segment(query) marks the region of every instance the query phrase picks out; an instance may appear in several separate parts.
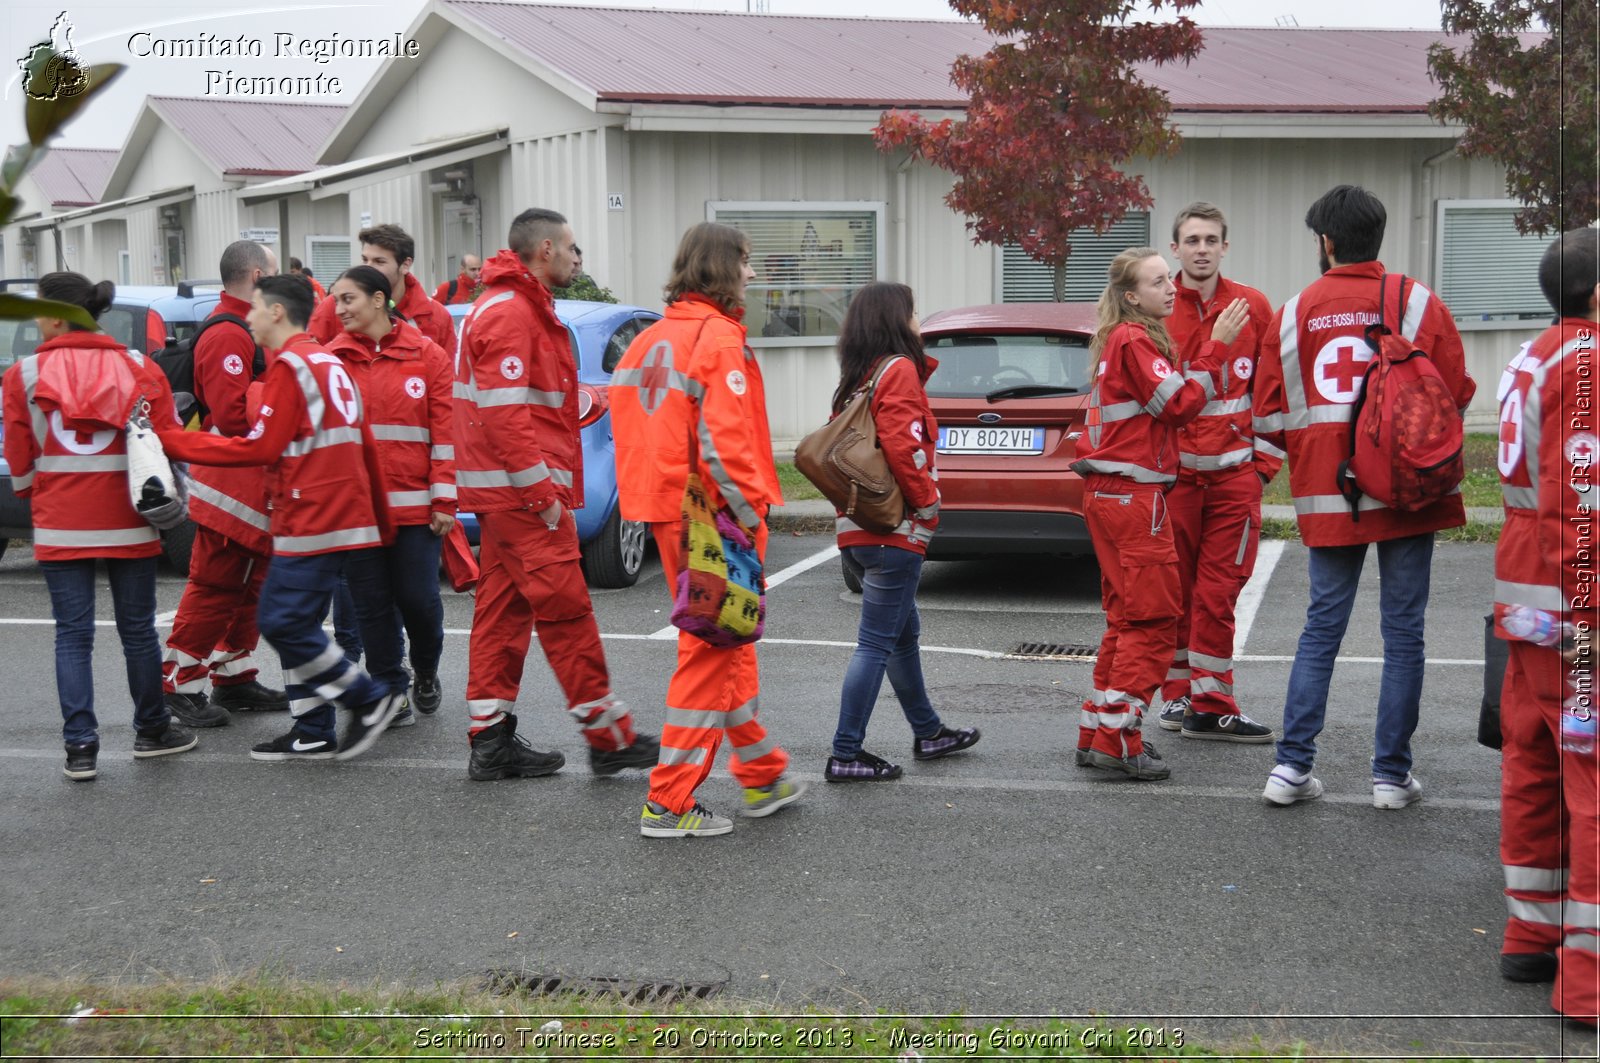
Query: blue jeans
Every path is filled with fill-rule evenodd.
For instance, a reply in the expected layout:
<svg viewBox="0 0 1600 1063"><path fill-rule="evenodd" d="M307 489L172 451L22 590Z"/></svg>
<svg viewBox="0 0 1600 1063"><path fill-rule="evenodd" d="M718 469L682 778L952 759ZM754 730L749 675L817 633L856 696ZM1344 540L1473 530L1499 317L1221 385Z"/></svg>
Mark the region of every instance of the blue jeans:
<svg viewBox="0 0 1600 1063"><path fill-rule="evenodd" d="M1372 770L1374 779L1403 781L1412 767L1410 740L1417 726L1424 668L1424 623L1429 592L1434 535L1427 534L1376 543L1380 570L1380 624L1384 648ZM1277 743L1277 762L1304 772L1311 770L1316 753L1315 740L1323 727L1332 672L1349 620L1368 546L1310 548L1310 603L1289 679L1281 740Z"/></svg>
<svg viewBox="0 0 1600 1063"><path fill-rule="evenodd" d="M346 575L341 575L333 592L331 608L334 632L334 641L343 651L347 660L358 665L364 653L361 628L353 595ZM323 619L327 618L325 610Z"/></svg>
<svg viewBox="0 0 1600 1063"><path fill-rule="evenodd" d="M352 709L375 702L387 692L331 642L321 626L346 563L358 563L357 555L374 552L376 547L363 551L348 551L306 556L274 555L262 586L258 614L259 632L280 655L295 730L309 738L336 741L334 705Z"/></svg>
<svg viewBox="0 0 1600 1063"><path fill-rule="evenodd" d="M927 696L921 667L919 646L920 622L915 600L924 556L914 551L885 546L847 547L849 558L862 569L863 598L857 645L844 678L838 727L833 740L833 756L852 760L859 751L886 672L916 738L933 737L943 725Z"/></svg>
<svg viewBox="0 0 1600 1063"><path fill-rule="evenodd" d="M93 708L92 654L95 636L95 558L40 562L49 591L55 623L55 665L59 700L64 722L63 735L66 745L82 745L98 741L97 721ZM162 691L162 648L155 626L157 557L104 559L108 572L115 619L124 654L130 694L134 703L134 725L137 732L158 734L165 730L170 719Z"/></svg>
<svg viewBox="0 0 1600 1063"><path fill-rule="evenodd" d="M393 691L407 690L409 680L403 667L406 635L410 637L412 666L420 676L436 674L443 647L443 610L437 582L443 538L434 535L428 525L408 525L399 527L393 544L375 550L354 552L346 575L358 618L370 675Z"/></svg>

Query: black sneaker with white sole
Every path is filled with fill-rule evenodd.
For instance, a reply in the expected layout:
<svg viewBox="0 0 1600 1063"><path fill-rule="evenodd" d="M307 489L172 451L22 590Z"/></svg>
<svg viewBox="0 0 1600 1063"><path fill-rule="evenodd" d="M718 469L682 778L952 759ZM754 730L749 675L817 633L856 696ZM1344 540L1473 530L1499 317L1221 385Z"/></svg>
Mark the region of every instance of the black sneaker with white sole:
<svg viewBox="0 0 1600 1063"><path fill-rule="evenodd" d="M180 753L196 748L198 741L195 735L177 723L170 721L162 730L136 732L133 753L133 757L141 759Z"/></svg>
<svg viewBox="0 0 1600 1063"><path fill-rule="evenodd" d="M442 701L442 688L437 674L428 674L418 673L412 693L413 708L422 715L431 715L439 709Z"/></svg>
<svg viewBox="0 0 1600 1063"><path fill-rule="evenodd" d="M1242 713L1223 715L1191 712L1180 724L1183 738L1251 744L1261 744L1271 742L1277 737L1272 729L1254 721Z"/></svg>
<svg viewBox="0 0 1600 1063"><path fill-rule="evenodd" d="M631 746L613 752L589 747L589 761L594 775L609 776L630 768L649 770L657 765L660 753L659 740L656 736L637 732Z"/></svg>
<svg viewBox="0 0 1600 1063"><path fill-rule="evenodd" d="M309 737L294 729L274 739L254 745L249 755L253 760L265 761L327 760L335 757L336 747L332 741Z"/></svg>
<svg viewBox="0 0 1600 1063"><path fill-rule="evenodd" d="M367 751L377 740L406 703L406 697L400 693L389 693L372 702L358 707L349 712L349 721L339 743L336 759L343 760L351 759Z"/></svg>
<svg viewBox="0 0 1600 1063"><path fill-rule="evenodd" d="M95 778L97 774L97 755L99 748L98 741L85 744L65 746L66 760L64 770L66 777L75 781L86 781Z"/></svg>
<svg viewBox="0 0 1600 1063"><path fill-rule="evenodd" d="M1162 729L1176 732L1182 729L1186 717L1192 715L1191 702L1190 698L1186 696L1166 702L1158 718L1159 725Z"/></svg>

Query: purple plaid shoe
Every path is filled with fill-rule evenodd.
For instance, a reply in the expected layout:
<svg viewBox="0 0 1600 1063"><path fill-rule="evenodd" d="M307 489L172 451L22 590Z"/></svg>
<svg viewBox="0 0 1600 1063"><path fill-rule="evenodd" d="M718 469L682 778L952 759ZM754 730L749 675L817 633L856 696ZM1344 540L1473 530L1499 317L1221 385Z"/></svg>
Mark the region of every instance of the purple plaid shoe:
<svg viewBox="0 0 1600 1063"><path fill-rule="evenodd" d="M913 756L918 761L935 759L967 749L977 743L981 737L978 728L963 728L956 731L942 725L940 731L932 737L915 739L913 746Z"/></svg>
<svg viewBox="0 0 1600 1063"><path fill-rule="evenodd" d="M830 783L889 781L899 777L903 773L901 768L867 752L861 750L854 759L844 760L830 755L824 772L825 780Z"/></svg>

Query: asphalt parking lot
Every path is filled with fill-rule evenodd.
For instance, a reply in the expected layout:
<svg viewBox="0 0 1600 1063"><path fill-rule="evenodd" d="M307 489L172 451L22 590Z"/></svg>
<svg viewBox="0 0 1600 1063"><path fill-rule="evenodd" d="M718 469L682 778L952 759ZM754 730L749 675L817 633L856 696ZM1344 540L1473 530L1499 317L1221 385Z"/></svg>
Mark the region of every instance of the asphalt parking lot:
<svg viewBox="0 0 1600 1063"><path fill-rule="evenodd" d="M1424 802L1397 813L1372 809L1368 769L1379 668L1376 561L1370 562L1338 670L1318 767L1327 797L1283 810L1260 800L1273 747L1184 741L1148 726L1174 771L1169 783L1137 784L1072 767L1077 708L1090 683L1088 663L1011 659L1019 643L1097 643L1103 624L1089 561L930 563L921 590L925 674L946 721L982 727L984 740L965 757L918 765L887 683L866 746L907 765L903 781L881 786L826 786L820 781L857 616L826 535L774 534L769 556L769 622L763 648L763 719L813 789L799 805L721 838L651 842L636 833L643 777L592 778L549 673L535 652L518 708L530 741L567 752L568 767L551 779L469 783L462 698L471 599L446 592L445 708L350 763L262 764L247 759L248 745L280 731L282 716L240 717L186 755L136 764L115 632L102 626L95 660L102 743L99 780L77 785L62 777L47 591L20 543L0 561L0 647L10 728L0 747L0 903L17 917L0 926L0 973L62 974L93 979L207 978L269 970L302 978L417 983L473 978L489 970L725 983L725 1004L866 1011L1141 1016L1188 1028L1213 1043L1305 1044L1324 1053L1595 1056L1595 1036L1568 1030L1548 1013L1547 988L1502 982L1495 967L1503 916L1498 850L1498 756L1474 743L1493 547L1440 545L1435 557L1423 718L1415 743ZM1305 550L1270 544L1240 614L1249 621L1236 679L1246 711L1275 727L1305 604ZM648 729L658 729L675 647L655 561L637 587L593 596L616 687ZM735 809L739 791L721 768L701 793L714 810ZM165 574L157 606L169 620L183 585Z"/></svg>

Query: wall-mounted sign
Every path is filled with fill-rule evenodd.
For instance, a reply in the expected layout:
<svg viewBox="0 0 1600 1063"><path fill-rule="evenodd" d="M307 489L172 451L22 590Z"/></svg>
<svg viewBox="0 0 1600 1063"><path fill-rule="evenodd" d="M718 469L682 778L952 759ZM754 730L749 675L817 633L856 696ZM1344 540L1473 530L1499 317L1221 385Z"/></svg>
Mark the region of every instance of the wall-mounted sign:
<svg viewBox="0 0 1600 1063"><path fill-rule="evenodd" d="M373 214L369 211L363 211L360 214L359 228L365 229L373 227Z"/></svg>
<svg viewBox="0 0 1600 1063"><path fill-rule="evenodd" d="M253 228L240 230L239 239L263 243L278 243L280 236L280 230L275 227L272 228Z"/></svg>
<svg viewBox="0 0 1600 1063"><path fill-rule="evenodd" d="M620 193L610 193L607 198L609 211L619 212L624 211L624 196Z"/></svg>

